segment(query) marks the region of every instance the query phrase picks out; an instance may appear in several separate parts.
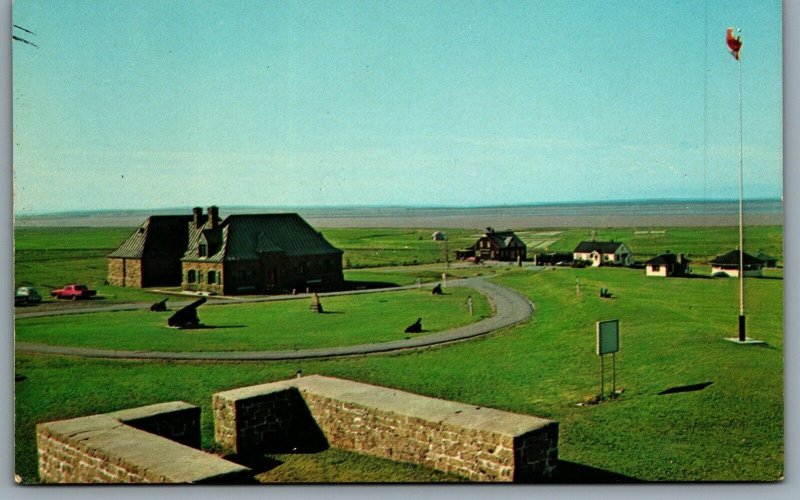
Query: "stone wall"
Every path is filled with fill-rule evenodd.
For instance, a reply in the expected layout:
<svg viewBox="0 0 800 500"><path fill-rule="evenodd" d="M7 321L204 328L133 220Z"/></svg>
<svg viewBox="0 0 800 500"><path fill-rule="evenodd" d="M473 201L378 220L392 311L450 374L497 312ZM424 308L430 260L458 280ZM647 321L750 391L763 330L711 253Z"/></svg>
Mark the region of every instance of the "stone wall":
<svg viewBox="0 0 800 500"><path fill-rule="evenodd" d="M142 275L141 262L139 259L117 258L108 258L108 283L115 286L120 286L142 288Z"/></svg>
<svg viewBox="0 0 800 500"><path fill-rule="evenodd" d="M182 279L181 288L185 291L203 291L218 294L223 294L224 280L223 264L219 262L193 262L187 261L182 263ZM214 284L208 284L208 271L214 271L218 275ZM188 283L188 274L189 270L194 270L196 274L196 279L194 283Z"/></svg>
<svg viewBox="0 0 800 500"><path fill-rule="evenodd" d="M152 429L169 436L175 435L188 441L194 441L194 435L199 436L199 408L182 402L174 402L111 413L45 423L37 424L37 440L40 479L47 483L197 483L242 482L251 476L250 469L130 425L126 422Z"/></svg>
<svg viewBox="0 0 800 500"><path fill-rule="evenodd" d="M551 477L557 461L558 423L550 420L421 396L396 390L327 377L313 376L233 390L214 395L215 438L222 447L230 452L247 454L276 452L275 448L299 450L321 434L331 446L391 459L416 463L461 475L475 481L503 482L508 481L526 482ZM301 432L307 425L313 428Z"/></svg>

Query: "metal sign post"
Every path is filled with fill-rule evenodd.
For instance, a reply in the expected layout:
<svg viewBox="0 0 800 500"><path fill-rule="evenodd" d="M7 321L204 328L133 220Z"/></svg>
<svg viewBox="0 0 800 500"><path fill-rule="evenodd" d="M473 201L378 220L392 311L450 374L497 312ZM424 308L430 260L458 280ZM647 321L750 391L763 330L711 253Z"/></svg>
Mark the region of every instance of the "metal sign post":
<svg viewBox="0 0 800 500"><path fill-rule="evenodd" d="M612 399L616 394L616 378L615 353L619 351L619 320L609 320L605 321L598 321L596 326L597 336L597 353L600 358L601 372L601 387L600 400L604 400L604 360L603 356L606 354L612 354Z"/></svg>

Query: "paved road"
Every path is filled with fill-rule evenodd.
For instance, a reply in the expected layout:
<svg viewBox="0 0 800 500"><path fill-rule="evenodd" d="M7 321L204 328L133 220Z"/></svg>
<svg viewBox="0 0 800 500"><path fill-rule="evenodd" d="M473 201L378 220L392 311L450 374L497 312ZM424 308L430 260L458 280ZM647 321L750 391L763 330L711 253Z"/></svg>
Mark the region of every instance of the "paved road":
<svg viewBox="0 0 800 500"><path fill-rule="evenodd" d="M492 304L496 313L491 317L478 322L441 332L397 341L327 348L308 349L289 351L240 351L192 352L122 351L59 346L16 342L17 351L59 354L85 357L127 359L231 361L311 359L362 355L421 348L461 341L490 333L499 329L525 321L533 315L533 306L528 299L518 292L498 285L481 278L472 278L449 282L448 287L470 287L486 296Z"/></svg>
<svg viewBox="0 0 800 500"><path fill-rule="evenodd" d="M65 304L63 308L53 308L28 312L16 312L15 319L21 319L39 317L122 311L141 310L148 310L153 302L143 302L100 305L83 302L80 306L72 306L72 303ZM210 296L204 307L219 305L306 299L310 299L314 294L300 293L292 295L281 295L250 297L224 298ZM388 292L420 288L416 285L363 289L319 293L319 297ZM179 301L169 301L169 308L176 310L185 306L199 299L202 295L188 296L190 300L186 300L187 294L172 293ZM423 284L422 287L432 288L433 284ZM162 298L154 296L154 302Z"/></svg>

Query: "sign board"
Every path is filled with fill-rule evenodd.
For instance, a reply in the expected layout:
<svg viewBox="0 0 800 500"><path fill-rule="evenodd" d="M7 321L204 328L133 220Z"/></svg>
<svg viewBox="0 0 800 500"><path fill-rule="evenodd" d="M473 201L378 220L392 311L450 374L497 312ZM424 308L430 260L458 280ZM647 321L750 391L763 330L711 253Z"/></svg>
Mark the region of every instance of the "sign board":
<svg viewBox="0 0 800 500"><path fill-rule="evenodd" d="M607 321L597 321L597 354L601 356L605 354L619 352L619 320L609 320Z"/></svg>

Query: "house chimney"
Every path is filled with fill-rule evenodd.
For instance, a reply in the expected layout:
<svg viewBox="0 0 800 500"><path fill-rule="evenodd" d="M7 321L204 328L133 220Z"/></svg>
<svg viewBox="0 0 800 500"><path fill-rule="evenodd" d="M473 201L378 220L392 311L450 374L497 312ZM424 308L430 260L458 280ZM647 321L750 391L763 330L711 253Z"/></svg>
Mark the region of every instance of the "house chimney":
<svg viewBox="0 0 800 500"><path fill-rule="evenodd" d="M202 217L202 209L199 207L194 207L193 210L193 223L196 228L200 228L203 224Z"/></svg>
<svg viewBox="0 0 800 500"><path fill-rule="evenodd" d="M210 206L207 211L208 216L208 220L210 224L211 229L216 229L218 226L218 206Z"/></svg>

